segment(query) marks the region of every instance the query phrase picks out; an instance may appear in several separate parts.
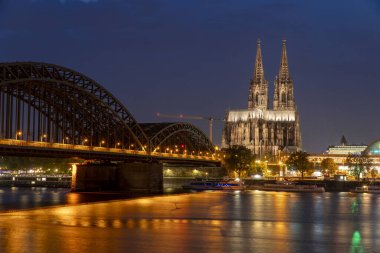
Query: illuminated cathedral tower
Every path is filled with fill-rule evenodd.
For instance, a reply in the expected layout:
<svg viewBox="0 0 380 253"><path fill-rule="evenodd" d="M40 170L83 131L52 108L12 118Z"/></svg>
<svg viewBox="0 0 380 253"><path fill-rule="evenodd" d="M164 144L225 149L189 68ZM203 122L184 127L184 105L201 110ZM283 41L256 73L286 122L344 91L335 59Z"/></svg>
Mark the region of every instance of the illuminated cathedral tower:
<svg viewBox="0 0 380 253"><path fill-rule="evenodd" d="M257 45L257 51L254 69L253 74L251 81L249 90L248 105L248 109L252 109L257 108L266 110L268 107L268 83L264 76L264 71L261 51L260 40L258 40Z"/></svg>
<svg viewBox="0 0 380 253"><path fill-rule="evenodd" d="M228 110L226 117L222 140L222 147L225 148L235 145L242 145L252 150L252 152L261 158L265 156L277 158L283 153L293 152L301 149L301 135L298 112L295 102L293 90L293 81L289 72L286 43L283 39L279 73L274 80L274 86L273 109L269 109L268 104L268 82L265 80L260 40L257 44L257 51L253 74L249 88L248 105L248 109L236 110Z"/></svg>
<svg viewBox="0 0 380 253"><path fill-rule="evenodd" d="M286 42L284 39L282 42L282 50L280 66L279 73L275 78L275 84L274 82L275 87L273 105L273 110L294 110L296 109L293 92L293 81L290 76L286 48Z"/></svg>

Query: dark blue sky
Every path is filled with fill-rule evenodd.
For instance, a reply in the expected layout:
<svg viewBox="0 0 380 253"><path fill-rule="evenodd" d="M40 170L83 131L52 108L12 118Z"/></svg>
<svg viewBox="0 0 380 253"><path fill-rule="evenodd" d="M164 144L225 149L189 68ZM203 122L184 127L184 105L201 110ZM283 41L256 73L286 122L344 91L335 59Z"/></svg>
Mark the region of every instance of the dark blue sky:
<svg viewBox="0 0 380 253"><path fill-rule="evenodd" d="M265 75L270 84L270 99L273 95L273 81L279 67L281 40L286 37L290 70L294 80L296 100L300 114L304 150L311 152L322 152L328 145L337 143L343 133L350 143L368 143L380 137L380 4L375 0L308 1L260 0L255 1L217 0L171 0L135 0L131 1L113 0L30 0L0 1L0 61L40 61L53 63L74 69L96 80L120 99L139 122L163 121L155 116L155 112L223 117L228 108L247 108L248 89L256 50L256 40L261 37ZM215 122L214 138L218 145L221 140L222 122ZM207 121L192 121L199 127L207 133Z"/></svg>

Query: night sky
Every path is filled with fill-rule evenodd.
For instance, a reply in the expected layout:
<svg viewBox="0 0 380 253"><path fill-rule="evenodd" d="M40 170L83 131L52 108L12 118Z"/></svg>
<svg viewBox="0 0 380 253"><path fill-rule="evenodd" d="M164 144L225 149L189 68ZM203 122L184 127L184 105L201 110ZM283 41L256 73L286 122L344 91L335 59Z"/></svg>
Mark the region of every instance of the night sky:
<svg viewBox="0 0 380 253"><path fill-rule="evenodd" d="M286 39L290 71L294 81L296 103L299 109L304 150L308 152L322 152L329 145L338 143L343 133L351 144L367 144L380 137L380 5L377 0L306 1L262 0L255 1L215 0L195 0L189 1L171 0L135 0L131 1L113 0L30 0L0 1L0 62L39 61L57 64L76 70L94 79L116 96L140 122L178 121L177 120L156 118L156 113L198 115L208 117L223 118L227 109L247 109L249 81L252 75L257 39L261 38L265 75L270 87L270 104L273 100L273 80L280 67L281 39ZM214 138L216 144L220 144L223 121L215 121ZM208 133L208 120L199 120L190 122Z"/></svg>

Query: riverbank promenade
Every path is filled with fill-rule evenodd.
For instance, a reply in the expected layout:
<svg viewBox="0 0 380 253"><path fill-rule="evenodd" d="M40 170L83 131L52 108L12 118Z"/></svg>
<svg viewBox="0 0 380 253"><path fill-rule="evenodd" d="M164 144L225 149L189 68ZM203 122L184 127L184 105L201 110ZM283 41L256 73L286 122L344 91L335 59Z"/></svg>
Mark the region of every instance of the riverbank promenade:
<svg viewBox="0 0 380 253"><path fill-rule="evenodd" d="M380 200L377 195L344 193L281 193L255 191L235 192L207 192L149 197L43 208L20 211L8 211L0 213L0 252L166 252L290 252L376 252L380 247L380 224L376 221L380 219Z"/></svg>

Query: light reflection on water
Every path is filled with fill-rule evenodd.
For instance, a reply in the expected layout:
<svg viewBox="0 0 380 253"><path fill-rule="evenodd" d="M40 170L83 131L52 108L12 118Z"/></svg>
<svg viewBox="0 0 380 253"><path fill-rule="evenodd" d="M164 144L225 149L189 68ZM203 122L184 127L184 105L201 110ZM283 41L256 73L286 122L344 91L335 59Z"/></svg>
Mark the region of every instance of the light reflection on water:
<svg viewBox="0 0 380 253"><path fill-rule="evenodd" d="M65 204L65 196L69 190L67 189L52 189L40 187L2 187L0 190L0 211L4 211L24 209L55 205Z"/></svg>
<svg viewBox="0 0 380 253"><path fill-rule="evenodd" d="M49 206L66 205L75 205L83 203L95 202L128 198L135 197L127 194L117 193L80 193L70 192L70 189L62 188L29 187L2 187L0 190L0 212L5 211L36 208Z"/></svg>
<svg viewBox="0 0 380 253"><path fill-rule="evenodd" d="M90 204L39 209L14 213L3 213L0 217L0 252L158 252L338 252L376 252L380 247L380 226L377 221L380 217L378 196L343 193L306 194L247 191L245 192L213 192L132 199ZM73 194L69 198L72 203L80 201L81 196Z"/></svg>

